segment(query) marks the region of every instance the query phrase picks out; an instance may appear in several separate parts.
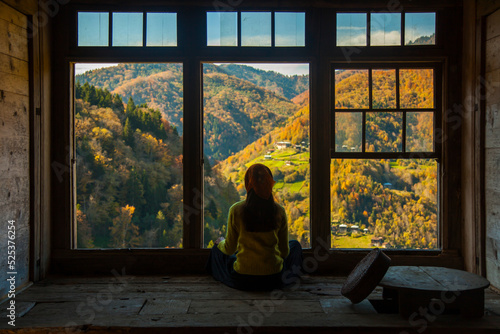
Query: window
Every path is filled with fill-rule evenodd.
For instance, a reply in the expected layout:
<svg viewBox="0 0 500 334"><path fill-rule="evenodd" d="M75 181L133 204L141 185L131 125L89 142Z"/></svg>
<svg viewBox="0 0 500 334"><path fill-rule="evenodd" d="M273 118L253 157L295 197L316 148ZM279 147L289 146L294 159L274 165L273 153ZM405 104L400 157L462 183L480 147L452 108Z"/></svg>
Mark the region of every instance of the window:
<svg viewBox="0 0 500 334"><path fill-rule="evenodd" d="M67 64L54 78L62 91L75 92L80 78L79 95L87 81L88 99L98 95L93 105L86 105L81 94L73 100L54 98L53 129L63 128L68 137L61 143L54 140L54 160L65 166L66 147L70 147L68 174L53 183L54 198L60 198L65 210L53 210L54 231L61 237L53 238L55 262L62 269L75 254L97 265L124 263L145 272L159 260L179 264L179 268L195 270L215 239L224 233L229 205L245 196L241 178L250 163L259 161L271 167L277 181L275 195L288 213L290 235L301 242L308 257L320 246L334 247L327 262L318 264L323 269L347 273L360 254L375 246L386 248L400 263L429 265L428 255L442 254L432 263L459 263L461 246L457 223L463 218L455 206L460 189L461 166L453 160L461 153L460 128L453 105L461 103L460 91L454 86L460 80L459 61L461 34L450 34L448 28L459 24L461 8L444 2L437 8L413 2L402 8L387 8L388 3L363 1L358 4L340 3L334 8L318 2L301 6L279 4L212 7L200 4L181 4L175 8L156 5L124 5L119 8L95 4L68 6L54 23L53 44L67 47L54 55L54 63ZM119 216L133 231L119 243L110 243L113 221ZM130 95L137 110L137 124L128 124L125 138L126 109ZM154 127L159 118L163 128L174 131L168 139L160 138ZM122 99L123 114L112 108L106 88L113 103L116 93ZM70 78L73 64L93 70ZM114 66L93 68L89 62ZM169 159L159 161L163 147ZM118 247L132 250L99 251ZM61 23L74 22L70 30ZM112 196L112 187L122 189ZM93 246L93 251L78 251Z"/></svg>
<svg viewBox="0 0 500 334"><path fill-rule="evenodd" d="M177 46L177 20L176 13L147 13L147 41L146 46Z"/></svg>
<svg viewBox="0 0 500 334"><path fill-rule="evenodd" d="M204 247L211 248L218 237L225 234L228 211L231 205L245 198L244 176L248 167L255 163L262 163L270 168L276 182L273 193L275 200L284 207L288 217L290 238L299 241L305 249L310 247L310 228L309 191L310 187L309 148L309 64L270 64L206 63L203 65L204 147Z"/></svg>
<svg viewBox="0 0 500 334"><path fill-rule="evenodd" d="M438 166L434 135L438 110L435 106L436 77L434 68L383 67L378 64L351 68L335 66L333 72L335 87L333 97L334 112L331 172L332 247L343 248L366 248L373 247L434 249L439 247L437 222L438 218L437 185Z"/></svg>
<svg viewBox="0 0 500 334"><path fill-rule="evenodd" d="M289 46L305 46L305 13L281 12L275 12L275 45L284 47Z"/></svg>
<svg viewBox="0 0 500 334"><path fill-rule="evenodd" d="M371 25L370 34L370 46L378 46L401 45L401 13L371 13L370 18Z"/></svg>
<svg viewBox="0 0 500 334"><path fill-rule="evenodd" d="M182 101L183 97L182 76L183 71L182 64L174 63L167 64L151 63L90 64L78 63L75 67L75 107L77 248L182 248L182 201L183 197L182 176Z"/></svg>
<svg viewBox="0 0 500 334"><path fill-rule="evenodd" d="M207 46L237 46L237 39L238 41L237 32L237 12L207 12Z"/></svg>
<svg viewBox="0 0 500 334"><path fill-rule="evenodd" d="M271 46L271 12L241 12L241 46Z"/></svg>
<svg viewBox="0 0 500 334"><path fill-rule="evenodd" d="M111 27L110 24L110 12L78 12L78 25L77 29L78 39L77 44L79 47L100 46L127 47L157 46L155 47L177 46L177 13L151 12L111 12ZM109 33L110 29L112 38L110 44L109 37ZM144 27L146 30L146 40L144 40Z"/></svg>
<svg viewBox="0 0 500 334"><path fill-rule="evenodd" d="M337 13L337 28L336 26L337 37L336 46L366 46L367 26L366 28L367 17L367 13Z"/></svg>
<svg viewBox="0 0 500 334"><path fill-rule="evenodd" d="M108 46L109 32L109 13L103 12L78 12L78 46Z"/></svg>
<svg viewBox="0 0 500 334"><path fill-rule="evenodd" d="M436 14L431 12L429 13L405 13L405 45L432 45L436 44L435 37Z"/></svg>
<svg viewBox="0 0 500 334"><path fill-rule="evenodd" d="M112 43L113 46L143 46L143 13L113 13L113 19L112 34L113 38Z"/></svg>
<svg viewBox="0 0 500 334"><path fill-rule="evenodd" d="M257 47L305 47L305 12L268 12L264 11L254 12L236 12L229 11L225 12L207 12L207 46L234 46Z"/></svg>
<svg viewBox="0 0 500 334"><path fill-rule="evenodd" d="M378 12L373 12L369 13L336 13L336 45L341 47L350 46L367 46L368 44L375 47L384 46L396 46L435 45L435 38L436 16L435 12L420 13ZM404 33L404 43L402 43L402 37ZM367 43L368 37L369 35L369 43ZM369 25L367 22L369 17Z"/></svg>

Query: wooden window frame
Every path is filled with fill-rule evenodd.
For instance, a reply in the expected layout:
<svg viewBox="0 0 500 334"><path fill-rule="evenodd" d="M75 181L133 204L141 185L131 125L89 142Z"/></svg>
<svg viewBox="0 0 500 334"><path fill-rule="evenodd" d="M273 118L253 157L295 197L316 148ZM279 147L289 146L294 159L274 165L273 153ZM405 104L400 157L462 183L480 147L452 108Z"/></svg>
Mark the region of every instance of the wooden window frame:
<svg viewBox="0 0 500 334"><path fill-rule="evenodd" d="M336 63L332 64L331 73L332 76L331 81L333 85L331 100L332 111L331 128L334 129L335 125L335 112L358 112L363 113L362 132L362 152L337 152L335 149L335 136L333 132L331 138L331 159L410 159L414 158L431 159L436 159L440 164L442 151L442 143L439 139L439 129L442 129L442 63L429 61L425 62L401 63L394 61L395 62L373 63L368 62L354 63ZM367 152L365 145L365 125L366 123L365 114L369 112L401 112L403 115L409 112L429 112L433 114L433 120L434 128L433 135L435 139L433 143L434 148L432 152L410 152L406 151L406 115L402 119L402 151L398 152ZM369 91L369 103L372 104L372 98L371 71L381 69L396 70L396 95L397 107L390 109L375 109L371 107L367 108L337 109L334 107L335 103L335 69L357 70L355 69L367 69L369 73L368 77L369 83L368 87ZM432 69L434 73L433 79L434 107L430 108L404 108L400 106L399 69Z"/></svg>
<svg viewBox="0 0 500 334"><path fill-rule="evenodd" d="M306 47L215 47L206 45L206 11L215 11L212 5L201 5L196 1L185 1L181 7L163 2L161 6L121 5L98 5L83 1L67 4L54 19L53 40L53 86L62 88L53 92L54 104L51 122L52 130L52 160L68 166L69 173L64 173L60 181L53 176L51 193L52 213L51 268L53 272L65 274L99 273L108 274L114 269L138 274L173 273L202 273L209 250L203 248L202 204L196 190L203 189L202 114L202 64L208 62L310 63L310 117L311 187L310 202L311 224L311 249L305 250L305 256L316 261L315 272L345 274L367 253L367 249L326 249L330 242L330 183L323 181L330 176L330 141L331 135L332 89L331 66L340 62L391 62L409 63L427 61L440 64L442 79L441 122L446 139L439 157L441 163L439 183L441 194L439 209L441 213L441 250L387 250L395 265L439 265L457 268L463 268L461 227L460 194L461 157L461 129L446 121L457 113L449 107L461 103L461 91L452 85L460 81L460 69L461 35L452 28L461 25L462 6L452 0L441 0L437 6L434 1L405 4L404 11L415 12L435 11L437 44L429 46L336 47L336 12L357 11L381 11L388 5L385 1L375 4L367 0L363 5L342 4L330 5L324 3L315 5L303 2L293 2L286 8L279 1L261 6L258 1L251 4L242 3L236 11L302 11L306 13ZM73 205L75 196L75 148L73 128L73 62L179 62L183 63L184 102L183 170L184 190L184 205L199 211L184 219L183 249L74 249L75 214ZM177 12L177 47L76 47L76 16L78 11L161 12Z"/></svg>

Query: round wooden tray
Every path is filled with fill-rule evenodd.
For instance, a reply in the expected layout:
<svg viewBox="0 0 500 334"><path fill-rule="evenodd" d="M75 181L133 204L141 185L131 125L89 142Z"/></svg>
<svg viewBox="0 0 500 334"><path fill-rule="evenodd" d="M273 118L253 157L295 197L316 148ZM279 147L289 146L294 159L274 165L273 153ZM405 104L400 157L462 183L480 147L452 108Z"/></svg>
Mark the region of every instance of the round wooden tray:
<svg viewBox="0 0 500 334"><path fill-rule="evenodd" d="M484 313L484 289L490 285L488 280L480 276L460 270L440 267L414 266L396 266L389 269L379 285L384 288L383 294L385 299L389 298L397 301L399 306L399 312L402 316L406 317L417 311L420 307L426 307L439 313L447 309L459 311L463 316L472 317L482 317Z"/></svg>
<svg viewBox="0 0 500 334"><path fill-rule="evenodd" d="M348 276L341 290L341 294L347 298L353 303L358 303L364 300L373 290L384 276L390 265L391 259L379 249L375 248L366 255L356 266Z"/></svg>

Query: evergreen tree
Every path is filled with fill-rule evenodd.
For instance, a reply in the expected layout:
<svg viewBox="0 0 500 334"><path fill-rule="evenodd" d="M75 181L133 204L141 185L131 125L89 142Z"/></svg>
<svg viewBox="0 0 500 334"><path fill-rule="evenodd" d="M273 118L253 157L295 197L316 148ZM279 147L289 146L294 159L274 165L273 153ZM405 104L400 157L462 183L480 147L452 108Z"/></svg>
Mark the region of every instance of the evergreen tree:
<svg viewBox="0 0 500 334"><path fill-rule="evenodd" d="M82 87L79 81L77 81L75 88L75 95L76 99L81 99L82 97Z"/></svg>
<svg viewBox="0 0 500 334"><path fill-rule="evenodd" d="M127 116L123 130L123 137L125 141L125 143L129 145L130 146L132 146L134 142L133 132L134 134L134 132L130 124L130 121L128 117Z"/></svg>
<svg viewBox="0 0 500 334"><path fill-rule="evenodd" d="M132 113L136 108L135 104L132 98L133 97L129 97L129 99L126 108L126 114L128 115Z"/></svg>
<svg viewBox="0 0 500 334"><path fill-rule="evenodd" d="M144 196L145 190L144 192L144 187L137 172L133 169L130 173L130 175L125 185L126 195L126 202L131 204L134 206L134 210L138 210L138 214L142 213L141 207L145 204Z"/></svg>
<svg viewBox="0 0 500 334"><path fill-rule="evenodd" d="M124 108L122 99L121 98L118 94L115 94L112 101L113 107L116 110L122 112L124 112Z"/></svg>

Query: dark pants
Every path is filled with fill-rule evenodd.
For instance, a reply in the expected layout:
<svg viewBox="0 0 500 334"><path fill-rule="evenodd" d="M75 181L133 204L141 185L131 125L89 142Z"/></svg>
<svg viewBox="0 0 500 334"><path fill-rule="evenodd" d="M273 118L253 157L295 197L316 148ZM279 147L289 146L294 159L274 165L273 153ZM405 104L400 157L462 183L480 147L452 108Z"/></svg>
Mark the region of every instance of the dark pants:
<svg viewBox="0 0 500 334"><path fill-rule="evenodd" d="M303 258L302 255L302 248L299 242L295 240L290 240L289 245L290 251L288 256L284 259L282 271L276 274L270 275L246 275L237 273L233 268L233 264L236 259L235 255L228 256L220 251L216 245L211 250L209 258L206 267L207 272L213 276L217 280L230 287L241 290L254 291L258 290L267 291L284 287L289 284L294 283L299 279L299 272L301 272Z"/></svg>

